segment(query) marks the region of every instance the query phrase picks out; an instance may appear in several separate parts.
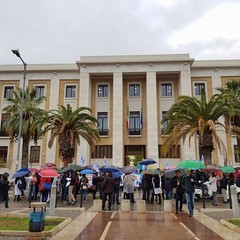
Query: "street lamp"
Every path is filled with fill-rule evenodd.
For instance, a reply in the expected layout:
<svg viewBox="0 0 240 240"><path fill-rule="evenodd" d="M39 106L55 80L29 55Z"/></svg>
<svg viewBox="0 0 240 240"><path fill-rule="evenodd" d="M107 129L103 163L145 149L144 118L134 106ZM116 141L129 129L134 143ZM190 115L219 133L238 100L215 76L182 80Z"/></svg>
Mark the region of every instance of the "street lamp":
<svg viewBox="0 0 240 240"><path fill-rule="evenodd" d="M25 87L26 75L26 68L27 64L22 58L20 54L19 49L15 50L12 50L12 53L16 55L22 62L24 67L23 80L22 94L20 108L20 115L19 130L17 146L17 150L16 165L16 172L18 169L20 154L21 137L22 133L22 122L23 112L24 94ZM28 167L26 166L21 166L24 167Z"/></svg>

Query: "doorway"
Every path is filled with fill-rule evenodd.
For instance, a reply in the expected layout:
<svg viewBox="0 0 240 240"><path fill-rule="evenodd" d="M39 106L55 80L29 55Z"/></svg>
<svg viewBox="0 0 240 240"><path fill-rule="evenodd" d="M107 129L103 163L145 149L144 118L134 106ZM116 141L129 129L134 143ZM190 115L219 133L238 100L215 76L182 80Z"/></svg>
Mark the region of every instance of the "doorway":
<svg viewBox="0 0 240 240"><path fill-rule="evenodd" d="M131 163L135 165L137 165L137 162L142 161L140 160L145 159L146 153L146 146L144 145L125 145L124 147L125 157L124 162L124 166L126 166L130 164Z"/></svg>

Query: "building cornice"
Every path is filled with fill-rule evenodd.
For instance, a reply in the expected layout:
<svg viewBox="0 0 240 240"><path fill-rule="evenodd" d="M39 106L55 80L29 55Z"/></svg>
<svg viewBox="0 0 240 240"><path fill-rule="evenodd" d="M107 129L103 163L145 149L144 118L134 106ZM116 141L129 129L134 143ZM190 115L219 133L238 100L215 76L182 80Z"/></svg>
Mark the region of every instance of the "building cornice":
<svg viewBox="0 0 240 240"><path fill-rule="evenodd" d="M192 68L221 68L219 67L224 68L240 67L240 60L236 60L238 59L234 60L198 60L194 61L191 67Z"/></svg>

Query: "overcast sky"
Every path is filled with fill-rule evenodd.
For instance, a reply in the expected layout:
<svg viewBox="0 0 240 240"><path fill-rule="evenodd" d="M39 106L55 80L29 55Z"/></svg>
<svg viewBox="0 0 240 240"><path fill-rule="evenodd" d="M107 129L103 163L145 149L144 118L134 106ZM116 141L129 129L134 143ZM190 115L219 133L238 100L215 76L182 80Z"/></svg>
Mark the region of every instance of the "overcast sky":
<svg viewBox="0 0 240 240"><path fill-rule="evenodd" d="M19 49L23 58L28 64L39 63L74 63L82 56L115 55L162 54L189 53L191 57L197 60L204 59L240 59L240 0L234 0L107 0L1 0L0 7L0 64L12 64L19 63L19 59L11 53L11 49Z"/></svg>

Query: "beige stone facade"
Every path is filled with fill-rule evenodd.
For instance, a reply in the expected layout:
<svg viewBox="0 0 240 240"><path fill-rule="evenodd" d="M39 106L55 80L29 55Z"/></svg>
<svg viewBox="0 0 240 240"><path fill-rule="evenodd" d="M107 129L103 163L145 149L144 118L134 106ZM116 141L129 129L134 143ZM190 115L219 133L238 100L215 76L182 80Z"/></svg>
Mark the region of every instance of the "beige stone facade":
<svg viewBox="0 0 240 240"><path fill-rule="evenodd" d="M174 54L172 55L120 56L108 56L82 57L74 64L50 64L28 65L26 84L32 87L38 88L39 94L46 96L46 101L41 107L47 110L56 109L61 105L69 104L75 109L82 106L90 107L93 111L93 115L100 120L99 131L101 135L101 141L98 146L89 147L85 141L81 140L81 145L78 149L77 157L74 161L78 164L82 156L86 158L86 164L97 162L101 166L105 159L108 164L113 164L120 167L127 163L127 158L136 155L144 158L151 157L157 161L156 167L163 166L168 162L170 166L176 166L181 159L199 159L197 139L192 139L190 148L187 143L180 142L177 153L171 151L165 159L161 153L161 148L164 138L163 132L165 127L160 122L172 104L176 102L179 95L199 96L201 88L205 87L208 98L216 93L216 88L224 85L227 80L240 79L240 60L197 61L186 54ZM16 87L23 85L23 65L0 65L0 108L1 112L0 119L1 123L0 136L0 174L6 171L13 172L15 168L17 144L9 144L9 137L5 134L6 118L2 110L7 104L6 97ZM30 146L29 166L37 167L46 162L55 162L58 167L62 166L58 153L58 147L56 142L50 150L47 146L49 136L45 135L44 139L40 139L36 147L32 141ZM220 135L228 150L228 161L236 165L240 164L240 155L233 150L236 143L236 137L219 130ZM213 163L223 164L224 158L217 149L213 153Z"/></svg>

